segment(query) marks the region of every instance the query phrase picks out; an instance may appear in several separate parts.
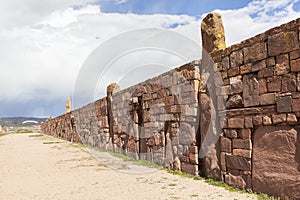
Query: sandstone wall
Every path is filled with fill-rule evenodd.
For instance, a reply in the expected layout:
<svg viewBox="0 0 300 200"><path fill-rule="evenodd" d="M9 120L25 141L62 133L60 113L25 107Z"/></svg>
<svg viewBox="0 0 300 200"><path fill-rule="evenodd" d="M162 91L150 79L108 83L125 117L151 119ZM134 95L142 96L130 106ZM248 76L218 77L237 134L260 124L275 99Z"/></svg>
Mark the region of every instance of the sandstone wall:
<svg viewBox="0 0 300 200"><path fill-rule="evenodd" d="M247 188L252 189L256 192L265 192L273 195L280 196L284 199L288 198L297 199L300 195L300 187L299 183L300 173L298 168L299 162L299 148L296 144L297 139L300 113L300 52L299 37L300 19L275 28L223 50L213 52L211 55L214 62L214 77L218 102L218 111L222 128L222 135L220 139L221 147L221 168L223 177L226 183L241 188ZM274 126L276 130L270 131ZM261 127L269 127L262 130Z"/></svg>
<svg viewBox="0 0 300 200"><path fill-rule="evenodd" d="M197 134L199 121L197 117L198 115L198 90L200 77L199 70L200 61L196 61L170 71L129 88L113 93L109 99L110 104L107 97L53 119L50 119L41 126L44 133L63 138L72 141L80 142L93 147L121 153L139 159L145 159L156 163L163 166L173 166L173 162L177 157L181 162L180 168L177 164L176 168L188 173L198 175L198 153Z"/></svg>
<svg viewBox="0 0 300 200"><path fill-rule="evenodd" d="M43 133L64 138L70 141L79 142L98 148L122 153L138 159L146 159L164 166L173 166L177 169L193 174L199 173L222 180L231 185L244 189L251 189L257 192L262 192L288 199L297 199L300 195L300 118L300 49L299 40L300 18L289 23L275 28L223 50L214 50L203 64L208 75L206 86L200 77L199 68L203 69L199 61L187 64L124 90L109 94L104 98L83 107L47 121L41 127ZM205 147L212 150L203 158L199 149L210 134L215 134L220 139L214 144L207 143ZM208 127L212 118L215 126ZM177 160L177 164L173 165L173 160ZM177 165L180 159L181 166ZM211 74L208 69L213 69Z"/></svg>

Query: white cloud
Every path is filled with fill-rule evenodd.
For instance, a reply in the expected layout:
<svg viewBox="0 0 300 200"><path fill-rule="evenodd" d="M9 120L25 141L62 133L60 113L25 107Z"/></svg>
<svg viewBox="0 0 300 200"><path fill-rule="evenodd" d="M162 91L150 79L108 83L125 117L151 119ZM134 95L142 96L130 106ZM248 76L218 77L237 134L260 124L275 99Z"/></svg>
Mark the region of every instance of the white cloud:
<svg viewBox="0 0 300 200"><path fill-rule="evenodd" d="M155 27L170 28L179 23L175 30L200 43L200 21L193 17L185 15L165 15L161 14L147 15L108 13L102 13L100 7L89 3L95 1L91 0L11 0L0 4L1 17L0 22L0 65L1 69L0 78L0 100L18 102L31 101L35 99L48 101L56 99L65 99L72 95L74 84L81 66L89 54L100 44L110 38L123 32L140 28ZM276 0L272 1L256 0L244 8L233 10L221 10L225 28L227 43L229 45L239 42L273 27L297 18L300 14L293 10L293 4L299 0ZM124 0L118 0L114 2L123 4ZM78 5L75 10L74 5ZM45 109L36 109L36 111Z"/></svg>
<svg viewBox="0 0 300 200"><path fill-rule="evenodd" d="M115 5L122 4L128 2L128 0L115 0Z"/></svg>

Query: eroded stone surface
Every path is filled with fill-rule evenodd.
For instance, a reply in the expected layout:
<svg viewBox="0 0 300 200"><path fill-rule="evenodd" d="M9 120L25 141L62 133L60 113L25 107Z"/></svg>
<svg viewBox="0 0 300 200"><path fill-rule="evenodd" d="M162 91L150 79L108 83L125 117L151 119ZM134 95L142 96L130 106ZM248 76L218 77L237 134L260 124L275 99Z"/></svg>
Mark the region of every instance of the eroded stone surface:
<svg viewBox="0 0 300 200"><path fill-rule="evenodd" d="M299 130L292 127L283 126L281 127L260 127L254 134L253 163L253 190L257 192L262 192L277 196L279 196L284 199L290 198L293 199L297 199L300 195L300 173L299 169L300 163L300 134Z"/></svg>

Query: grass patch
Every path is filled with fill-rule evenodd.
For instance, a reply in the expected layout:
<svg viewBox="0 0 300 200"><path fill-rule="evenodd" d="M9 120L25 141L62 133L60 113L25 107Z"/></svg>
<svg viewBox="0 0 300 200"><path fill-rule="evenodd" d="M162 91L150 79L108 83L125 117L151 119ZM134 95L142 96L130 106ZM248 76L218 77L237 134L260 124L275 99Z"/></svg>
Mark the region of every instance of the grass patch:
<svg viewBox="0 0 300 200"><path fill-rule="evenodd" d="M20 134L33 133L33 131L32 130L24 129L19 129L15 131L15 133Z"/></svg>
<svg viewBox="0 0 300 200"><path fill-rule="evenodd" d="M259 200L280 200L280 198L278 197L268 196L270 195L264 194L256 194L258 199Z"/></svg>
<svg viewBox="0 0 300 200"><path fill-rule="evenodd" d="M176 184L174 183L170 183L169 186L176 186Z"/></svg>
<svg viewBox="0 0 300 200"><path fill-rule="evenodd" d="M160 166L154 163L147 160L137 160L136 163L137 165L144 166L151 168L160 168Z"/></svg>
<svg viewBox="0 0 300 200"><path fill-rule="evenodd" d="M0 131L0 137L6 135L6 133L1 133Z"/></svg>
<svg viewBox="0 0 300 200"><path fill-rule="evenodd" d="M135 161L135 159L133 158L120 153L118 153L108 152L113 156L119 158L125 161Z"/></svg>

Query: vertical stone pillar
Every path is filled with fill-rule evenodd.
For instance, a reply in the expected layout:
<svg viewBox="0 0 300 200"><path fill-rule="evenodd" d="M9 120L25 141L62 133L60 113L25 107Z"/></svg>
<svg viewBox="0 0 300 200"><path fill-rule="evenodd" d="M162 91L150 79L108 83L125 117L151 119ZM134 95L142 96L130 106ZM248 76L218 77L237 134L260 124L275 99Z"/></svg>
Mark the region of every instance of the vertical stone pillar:
<svg viewBox="0 0 300 200"><path fill-rule="evenodd" d="M226 47L224 31L221 15L217 13L209 13L203 20L201 24L202 44L202 65L200 69L201 83L199 94L200 121L200 125L201 145L199 154L200 160L200 170L204 176L212 177L217 179L221 179L221 176L219 160L220 153L218 152L219 146L219 140L220 130L216 111L217 100L213 97L216 97L214 81L214 64L209 54L215 50L223 49Z"/></svg>
<svg viewBox="0 0 300 200"><path fill-rule="evenodd" d="M113 133L114 120L112 106L112 97L113 93L118 92L120 90L119 86L115 83L113 83L107 86L107 103L108 121L109 129L110 141L112 142L113 150L114 152L114 131Z"/></svg>
<svg viewBox="0 0 300 200"><path fill-rule="evenodd" d="M70 113L71 111L71 100L69 97L66 102L66 113Z"/></svg>

